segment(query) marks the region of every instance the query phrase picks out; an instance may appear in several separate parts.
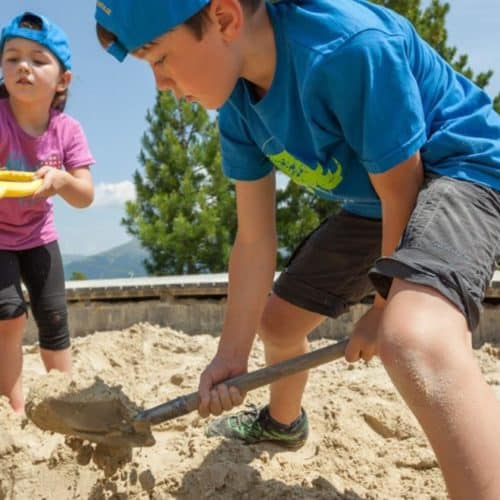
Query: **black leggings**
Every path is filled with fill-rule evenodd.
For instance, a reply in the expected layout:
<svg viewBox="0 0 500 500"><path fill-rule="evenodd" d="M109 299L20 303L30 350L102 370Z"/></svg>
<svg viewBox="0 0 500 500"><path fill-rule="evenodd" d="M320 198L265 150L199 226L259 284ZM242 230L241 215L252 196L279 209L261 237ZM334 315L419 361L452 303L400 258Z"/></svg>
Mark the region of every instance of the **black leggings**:
<svg viewBox="0 0 500 500"><path fill-rule="evenodd" d="M25 285L28 291L31 309L38 328L40 347L49 350L61 350L70 347L70 340L66 302L63 264L57 240L46 245L30 249L17 251L0 250L0 321L16 318L27 313L28 309L21 287L21 280Z"/></svg>

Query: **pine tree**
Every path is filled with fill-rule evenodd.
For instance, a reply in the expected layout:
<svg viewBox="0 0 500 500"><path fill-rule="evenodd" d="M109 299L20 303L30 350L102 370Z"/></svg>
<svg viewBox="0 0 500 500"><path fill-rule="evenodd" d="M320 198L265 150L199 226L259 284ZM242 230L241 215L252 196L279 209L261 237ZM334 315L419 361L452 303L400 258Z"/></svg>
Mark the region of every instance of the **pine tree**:
<svg viewBox="0 0 500 500"><path fill-rule="evenodd" d="M147 113L146 120L150 127L143 137L139 159L144 172L135 171L134 177L137 199L126 204L126 216L122 221L128 232L137 238L150 255L144 265L150 274L183 274L224 271L227 267L228 257L235 231L234 190L222 173L216 124L199 105L176 101L170 93L158 93L153 111Z"/></svg>

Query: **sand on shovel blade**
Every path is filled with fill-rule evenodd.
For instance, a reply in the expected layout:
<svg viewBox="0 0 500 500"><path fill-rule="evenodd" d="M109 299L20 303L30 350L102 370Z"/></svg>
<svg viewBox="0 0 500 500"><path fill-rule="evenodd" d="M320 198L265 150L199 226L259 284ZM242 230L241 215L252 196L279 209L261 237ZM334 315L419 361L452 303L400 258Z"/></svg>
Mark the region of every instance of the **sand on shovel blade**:
<svg viewBox="0 0 500 500"><path fill-rule="evenodd" d="M155 445L155 441L150 428L142 426L138 430L134 424L134 417L140 410L122 391L120 386L109 387L101 378L97 377L89 381L76 383L60 372L52 371L35 382L27 397L26 412L29 419L42 430L54 432L113 447L138 447Z"/></svg>

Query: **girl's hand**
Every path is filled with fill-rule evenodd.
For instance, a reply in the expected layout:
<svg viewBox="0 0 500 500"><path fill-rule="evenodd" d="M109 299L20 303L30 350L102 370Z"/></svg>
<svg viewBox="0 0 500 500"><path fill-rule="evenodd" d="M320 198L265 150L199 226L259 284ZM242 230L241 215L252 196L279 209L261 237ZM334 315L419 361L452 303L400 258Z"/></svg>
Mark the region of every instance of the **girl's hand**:
<svg viewBox="0 0 500 500"><path fill-rule="evenodd" d="M379 304L374 304L360 319L356 324L345 351L345 359L349 362L354 362L360 359L368 361L378 353L378 338L377 334L381 318L384 311L384 306Z"/></svg>
<svg viewBox="0 0 500 500"><path fill-rule="evenodd" d="M35 172L34 178L42 179L42 186L35 192L33 196L39 198L47 198L56 194L68 184L69 180L69 174L65 171L54 167L44 166Z"/></svg>

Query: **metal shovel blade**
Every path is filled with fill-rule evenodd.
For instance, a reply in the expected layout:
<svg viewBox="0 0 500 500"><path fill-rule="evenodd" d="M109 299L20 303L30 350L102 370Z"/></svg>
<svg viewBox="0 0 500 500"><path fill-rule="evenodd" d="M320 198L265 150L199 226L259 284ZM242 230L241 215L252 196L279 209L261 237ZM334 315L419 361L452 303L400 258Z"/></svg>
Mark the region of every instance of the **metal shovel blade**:
<svg viewBox="0 0 500 500"><path fill-rule="evenodd" d="M122 393L109 387L102 381L98 379L92 386L82 390L65 394L59 394L34 401L28 401L26 408L26 414L37 426L43 430L54 432L115 448L153 446L155 441L150 429L137 430L133 424L133 417L137 411L137 407L132 402L128 401Z"/></svg>

